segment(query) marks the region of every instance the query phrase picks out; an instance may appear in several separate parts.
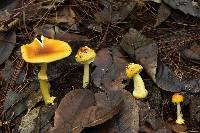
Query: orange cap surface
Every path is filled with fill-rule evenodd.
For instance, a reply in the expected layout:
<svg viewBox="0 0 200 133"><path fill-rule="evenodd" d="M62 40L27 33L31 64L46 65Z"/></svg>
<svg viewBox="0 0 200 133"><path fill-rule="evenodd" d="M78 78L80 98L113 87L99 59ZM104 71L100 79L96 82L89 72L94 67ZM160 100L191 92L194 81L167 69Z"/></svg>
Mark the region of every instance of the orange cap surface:
<svg viewBox="0 0 200 133"><path fill-rule="evenodd" d="M96 55L95 51L90 48L86 46L80 48L79 49L75 57L77 62L81 63L82 64L89 64L95 60L93 59L97 56Z"/></svg>
<svg viewBox="0 0 200 133"><path fill-rule="evenodd" d="M72 50L68 43L67 43L63 41L51 39L44 37L43 45L42 45L35 39L29 44L28 44L21 46L21 51L23 59L27 62L34 63L47 63L62 59L69 56L71 54Z"/></svg>
<svg viewBox="0 0 200 133"><path fill-rule="evenodd" d="M130 79L134 77L134 76L142 71L143 67L139 64L129 63L126 67L126 76Z"/></svg>
<svg viewBox="0 0 200 133"><path fill-rule="evenodd" d="M183 102L184 97L179 93L175 93L172 97L172 102L174 103L178 103Z"/></svg>

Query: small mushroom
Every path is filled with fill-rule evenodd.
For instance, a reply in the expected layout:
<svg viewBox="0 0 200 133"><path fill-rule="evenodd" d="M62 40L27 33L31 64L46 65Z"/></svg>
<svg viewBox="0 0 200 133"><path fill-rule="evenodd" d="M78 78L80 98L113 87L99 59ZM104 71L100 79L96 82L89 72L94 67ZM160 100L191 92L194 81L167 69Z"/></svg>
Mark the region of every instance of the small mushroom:
<svg viewBox="0 0 200 133"><path fill-rule="evenodd" d="M183 98L184 99L182 95L179 93L175 93L172 97L172 103L177 104L177 118L176 123L179 124L184 124L183 114L181 112L181 108L180 103L183 102Z"/></svg>
<svg viewBox="0 0 200 133"><path fill-rule="evenodd" d="M50 95L49 93L48 78L46 73L47 69L47 63L62 59L69 56L71 54L72 50L68 43L58 40L50 39L43 36L38 36L29 44L28 44L21 46L21 49L22 57L26 62L31 63L41 63L41 69L39 73L38 72L38 77L40 85L41 92L45 103L46 105L49 104L53 104L55 97L51 96Z"/></svg>
<svg viewBox="0 0 200 133"><path fill-rule="evenodd" d="M126 74L129 79L133 79L134 83L134 87L133 96L136 98L141 99L139 98L144 98L148 95L148 91L145 88L145 86L143 80L139 74L142 71L143 67L141 65L132 63L129 63L126 67Z"/></svg>
<svg viewBox="0 0 200 133"><path fill-rule="evenodd" d="M79 49L75 57L77 62L82 63L80 64L84 64L84 68L83 83L83 88L86 88L89 82L89 64L94 61L94 60L96 56L96 55L95 51L90 48L86 46L80 48Z"/></svg>

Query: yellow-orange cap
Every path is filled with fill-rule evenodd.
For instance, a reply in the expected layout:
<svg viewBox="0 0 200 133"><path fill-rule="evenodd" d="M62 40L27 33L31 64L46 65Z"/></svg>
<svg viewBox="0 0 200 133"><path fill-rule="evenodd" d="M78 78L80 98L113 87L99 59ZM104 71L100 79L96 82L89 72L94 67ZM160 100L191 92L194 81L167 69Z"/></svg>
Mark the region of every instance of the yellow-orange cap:
<svg viewBox="0 0 200 133"><path fill-rule="evenodd" d="M81 63L82 64L89 64L94 61L94 60L96 56L96 55L95 51L90 48L86 46L80 48L79 49L75 57L77 62Z"/></svg>
<svg viewBox="0 0 200 133"><path fill-rule="evenodd" d="M175 93L172 97L172 102L174 103L178 103L183 102L184 98L180 93Z"/></svg>
<svg viewBox="0 0 200 133"><path fill-rule="evenodd" d="M126 76L130 79L134 77L134 76L142 71L143 67L139 64L129 63L126 67Z"/></svg>
<svg viewBox="0 0 200 133"><path fill-rule="evenodd" d="M36 38L29 44L28 44L21 46L21 51L23 59L27 62L34 63L47 63L62 59L69 56L71 54L72 50L68 43L67 43L63 41L51 39L44 37L43 38L43 45L42 45L38 42Z"/></svg>

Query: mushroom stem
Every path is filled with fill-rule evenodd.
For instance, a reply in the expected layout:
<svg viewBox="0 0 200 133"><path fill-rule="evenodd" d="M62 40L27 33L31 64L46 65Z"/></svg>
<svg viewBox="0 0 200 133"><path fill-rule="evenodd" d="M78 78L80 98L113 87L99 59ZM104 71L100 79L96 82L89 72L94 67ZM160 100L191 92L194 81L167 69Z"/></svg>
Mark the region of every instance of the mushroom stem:
<svg viewBox="0 0 200 133"><path fill-rule="evenodd" d="M83 82L83 88L86 88L89 82L89 64L85 63L87 64L84 64L84 69Z"/></svg>
<svg viewBox="0 0 200 133"><path fill-rule="evenodd" d="M45 103L46 105L51 104L53 105L54 104L53 102L55 98L56 97L51 96L53 97L50 97L49 89L48 80L46 72L47 68L47 64L45 63L44 62L41 66L41 69L39 73L38 72L38 77L40 85L40 89Z"/></svg>
<svg viewBox="0 0 200 133"><path fill-rule="evenodd" d="M177 118L176 123L180 124L184 124L183 114L181 112L181 108L180 103L177 103Z"/></svg>
<svg viewBox="0 0 200 133"><path fill-rule="evenodd" d="M148 94L148 92L145 88L145 87L142 77L138 74L136 74L133 78L134 83L134 87L133 96L137 98L145 98Z"/></svg>

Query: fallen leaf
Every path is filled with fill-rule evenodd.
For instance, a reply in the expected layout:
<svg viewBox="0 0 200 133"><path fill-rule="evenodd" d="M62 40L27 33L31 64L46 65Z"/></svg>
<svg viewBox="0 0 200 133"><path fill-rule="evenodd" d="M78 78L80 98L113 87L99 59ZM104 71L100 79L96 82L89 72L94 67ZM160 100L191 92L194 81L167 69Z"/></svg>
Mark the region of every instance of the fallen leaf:
<svg viewBox="0 0 200 133"><path fill-rule="evenodd" d="M140 108L139 116L140 118L140 132L144 132L149 133L159 132L159 131L164 129L164 131L166 130L170 132L172 131L168 128L160 114L160 112L157 112L155 109L151 108L151 107L150 103L146 102L138 101L139 102L138 104Z"/></svg>
<svg viewBox="0 0 200 133"><path fill-rule="evenodd" d="M124 102L123 103L121 108L118 114L111 119L100 125L98 125L93 128L89 128L87 129L91 132L100 133L121 133L125 132L129 133L137 133L139 130L139 108L138 103L132 95L132 94L125 90L121 90L119 94L122 98ZM84 131L87 132L87 130Z"/></svg>
<svg viewBox="0 0 200 133"><path fill-rule="evenodd" d="M28 108L28 112L31 111L31 110L36 104L42 100L42 96L40 91L34 91L34 92L29 94L27 101L26 99L26 104ZM26 88L29 89L31 88ZM32 88L31 90L33 90Z"/></svg>
<svg viewBox="0 0 200 133"><path fill-rule="evenodd" d="M180 53L182 53L182 57L188 61L190 61L194 63L200 64L200 45L196 43L192 43L194 44L190 47L186 49L185 49Z"/></svg>
<svg viewBox="0 0 200 133"><path fill-rule="evenodd" d="M14 49L16 41L16 34L14 30L10 30L12 31L4 32L0 32L0 53L1 57L0 60L0 64L1 64L6 60L7 60L12 52L13 48Z"/></svg>
<svg viewBox="0 0 200 133"><path fill-rule="evenodd" d="M176 133L181 133L186 131L187 130L187 126L184 124L178 124L174 122L170 122L172 123L168 123L168 127L172 129L172 131L174 131Z"/></svg>
<svg viewBox="0 0 200 133"><path fill-rule="evenodd" d="M57 39L68 42L73 41L89 41L89 38L86 36L73 33L69 33L68 31L65 31L58 27L58 26L48 24L44 24L46 25L43 25L39 27L38 26L35 30L37 34L41 34L47 37Z"/></svg>
<svg viewBox="0 0 200 133"><path fill-rule="evenodd" d="M121 92L112 92L104 93L106 92L97 93L94 95L90 90L86 89L80 89L82 90L77 89L70 92L62 99L58 108L55 113L54 122L54 127L50 129L50 133L59 132L59 133L66 132L75 132L77 133L82 131L85 127L89 127L97 125L103 123L111 118L118 113L122 103L122 100L119 94Z"/></svg>
<svg viewBox="0 0 200 133"><path fill-rule="evenodd" d="M191 96L189 106L190 121L191 125L196 129L194 130L200 130L199 124L200 122L200 97L198 96Z"/></svg>
<svg viewBox="0 0 200 133"><path fill-rule="evenodd" d="M22 99L20 98L23 98L23 94L17 93L10 90L10 91L7 92L7 94L4 104L3 103L5 115L6 116L6 120L8 120L8 121L13 119L19 115L24 111L27 109L26 105Z"/></svg>
<svg viewBox="0 0 200 133"><path fill-rule="evenodd" d="M122 2L119 1L111 3L107 2L105 2L105 1L101 3L104 7L105 8L101 11L96 13L95 15L95 19L97 23L101 23L110 22L112 23L120 21L124 19L125 19L135 6L136 5L136 1L127 0Z"/></svg>
<svg viewBox="0 0 200 133"><path fill-rule="evenodd" d="M156 22L154 26L155 27L156 27L166 20L170 15L171 13L171 7L170 9L167 5L166 6L163 2L159 8L158 13L157 19L156 17Z"/></svg>
<svg viewBox="0 0 200 133"><path fill-rule="evenodd" d="M11 81L13 74L16 68L17 63L15 62L13 62L9 59L5 61L5 66L3 70L2 68L1 75L2 73L2 78L8 83ZM19 84L24 82L25 72L24 68L21 68L21 69L18 76L16 80L16 83Z"/></svg>
<svg viewBox="0 0 200 133"><path fill-rule="evenodd" d="M198 3L196 4L194 4L193 0L186 0L188 1L184 0L163 0L163 2L164 2L170 6L171 7L175 9L177 9L185 13L185 14L189 14L193 16L200 17L200 11L198 7Z"/></svg>
<svg viewBox="0 0 200 133"><path fill-rule="evenodd" d="M28 111L26 115L22 117L20 125L18 130L19 130L20 133L32 133L32 132L34 129L36 124L35 120L38 116L40 108L41 107L36 107L38 108L34 108L33 110Z"/></svg>
<svg viewBox="0 0 200 133"><path fill-rule="evenodd" d="M119 114L116 117L116 118L118 125L119 132L138 132L139 130L139 111L140 109L138 105L137 101L132 95L132 94L124 90L123 91L123 97L124 103L121 109Z"/></svg>
<svg viewBox="0 0 200 133"><path fill-rule="evenodd" d="M43 131L47 132L48 128L49 128L50 124L52 121L52 119L55 113L55 111L57 108L57 104L53 104L55 105L48 106L44 106L40 107L40 110L37 118L35 119L36 125L35 127L38 127L36 128L35 129L34 132L38 132Z"/></svg>
<svg viewBox="0 0 200 133"><path fill-rule="evenodd" d="M125 68L128 63L128 61L125 57L123 53L119 48L113 47L109 50L107 49L103 49L98 52L97 51L97 56L94 63L96 66L95 70L92 73L92 79L94 83L96 86L104 89L115 90L119 90L124 88L125 86L126 85L122 82L125 80L127 80L127 78L125 74Z"/></svg>

